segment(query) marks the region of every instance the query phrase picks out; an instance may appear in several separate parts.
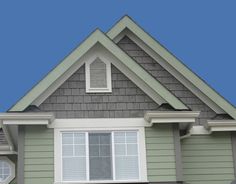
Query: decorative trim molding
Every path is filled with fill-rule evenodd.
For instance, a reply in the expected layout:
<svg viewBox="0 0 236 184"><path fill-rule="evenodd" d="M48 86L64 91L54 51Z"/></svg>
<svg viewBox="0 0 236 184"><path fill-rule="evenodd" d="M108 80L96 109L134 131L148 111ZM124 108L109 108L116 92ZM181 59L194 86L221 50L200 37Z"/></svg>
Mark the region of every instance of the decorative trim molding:
<svg viewBox="0 0 236 184"><path fill-rule="evenodd" d="M208 120L206 125L205 128L211 132L222 131L236 131L236 121L234 120Z"/></svg>
<svg viewBox="0 0 236 184"><path fill-rule="evenodd" d="M159 123L179 123L180 125L180 129L184 129L188 128L191 124L195 122L196 118L199 116L200 112L198 111L164 111L166 112L160 111L151 111L145 113L144 119L150 123L150 126L152 126L152 124Z"/></svg>
<svg viewBox="0 0 236 184"><path fill-rule="evenodd" d="M54 117L53 113L1 113L0 116L0 120L2 121L3 125L45 125L50 124L53 120L54 122Z"/></svg>
<svg viewBox="0 0 236 184"><path fill-rule="evenodd" d="M69 129L73 128L88 129L92 129L94 128L101 129L105 130L103 129L122 128L120 127L126 128L139 127L143 127L150 126L150 124L143 119L145 118L91 118L85 119L87 118L83 118L81 119L55 119L52 123L48 125L48 128L61 129Z"/></svg>

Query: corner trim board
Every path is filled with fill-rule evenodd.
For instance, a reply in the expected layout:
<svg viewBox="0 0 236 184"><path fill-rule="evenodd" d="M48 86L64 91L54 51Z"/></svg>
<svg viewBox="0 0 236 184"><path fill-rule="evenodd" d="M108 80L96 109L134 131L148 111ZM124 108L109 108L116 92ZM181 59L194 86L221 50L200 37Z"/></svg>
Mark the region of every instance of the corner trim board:
<svg viewBox="0 0 236 184"><path fill-rule="evenodd" d="M18 151L17 168L17 184L24 184L24 152L25 142L24 144L25 138L25 130L23 126L18 126L18 135L19 133L18 140Z"/></svg>

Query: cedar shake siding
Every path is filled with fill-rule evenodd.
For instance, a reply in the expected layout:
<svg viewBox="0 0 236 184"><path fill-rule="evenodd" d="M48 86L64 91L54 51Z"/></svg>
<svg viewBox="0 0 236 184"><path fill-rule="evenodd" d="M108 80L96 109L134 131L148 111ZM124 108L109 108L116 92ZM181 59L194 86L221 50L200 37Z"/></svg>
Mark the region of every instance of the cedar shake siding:
<svg viewBox="0 0 236 184"><path fill-rule="evenodd" d="M111 67L112 73L112 93L94 93L90 94L85 92L85 69L84 65L76 72L66 81L49 97L41 104L39 108L43 111L51 112L55 113L56 118L122 118L143 117L145 111L150 110L157 110L158 105L131 81L114 66Z"/></svg>
<svg viewBox="0 0 236 184"><path fill-rule="evenodd" d="M156 79L161 83L170 91L176 96L186 105L192 110L195 111L201 111L200 117L198 118L197 123L199 124L203 124L208 119L214 118L217 114L212 110L197 97L189 90L174 77L160 65L146 53L136 44L126 36L118 43L118 46L122 49L139 64L147 71Z"/></svg>

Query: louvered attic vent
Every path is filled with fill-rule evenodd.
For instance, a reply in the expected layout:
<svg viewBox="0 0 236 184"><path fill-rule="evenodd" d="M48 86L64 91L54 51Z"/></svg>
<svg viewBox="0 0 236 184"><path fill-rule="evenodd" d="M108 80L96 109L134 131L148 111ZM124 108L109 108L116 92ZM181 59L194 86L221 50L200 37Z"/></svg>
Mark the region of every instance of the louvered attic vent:
<svg viewBox="0 0 236 184"><path fill-rule="evenodd" d="M111 86L111 63L106 61L102 61L101 59L97 57L94 61L86 63L86 92L89 93L99 93L110 92L112 91Z"/></svg>

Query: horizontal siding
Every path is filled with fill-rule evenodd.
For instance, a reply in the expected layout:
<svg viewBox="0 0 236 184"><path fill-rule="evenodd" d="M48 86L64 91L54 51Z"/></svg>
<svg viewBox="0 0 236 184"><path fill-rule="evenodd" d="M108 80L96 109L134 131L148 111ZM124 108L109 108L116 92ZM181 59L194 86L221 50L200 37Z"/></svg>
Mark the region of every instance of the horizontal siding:
<svg viewBox="0 0 236 184"><path fill-rule="evenodd" d="M147 162L147 166L148 180L151 182L159 182L172 181L176 181L176 174L175 155L174 146L173 131L172 126L168 125L162 125L156 126L155 124L155 126L147 128L145 128L146 144Z"/></svg>
<svg viewBox="0 0 236 184"><path fill-rule="evenodd" d="M52 129L47 129L46 126L26 126L25 131L25 140L24 163L24 176L25 184L40 184L42 183L47 184L51 184L53 183L54 173L54 149L53 140L54 138Z"/></svg>
<svg viewBox="0 0 236 184"><path fill-rule="evenodd" d="M189 184L227 184L231 183L234 179L234 172L232 152L231 138L229 133L215 133L211 135L193 136L182 140L182 157L183 163L184 181Z"/></svg>

